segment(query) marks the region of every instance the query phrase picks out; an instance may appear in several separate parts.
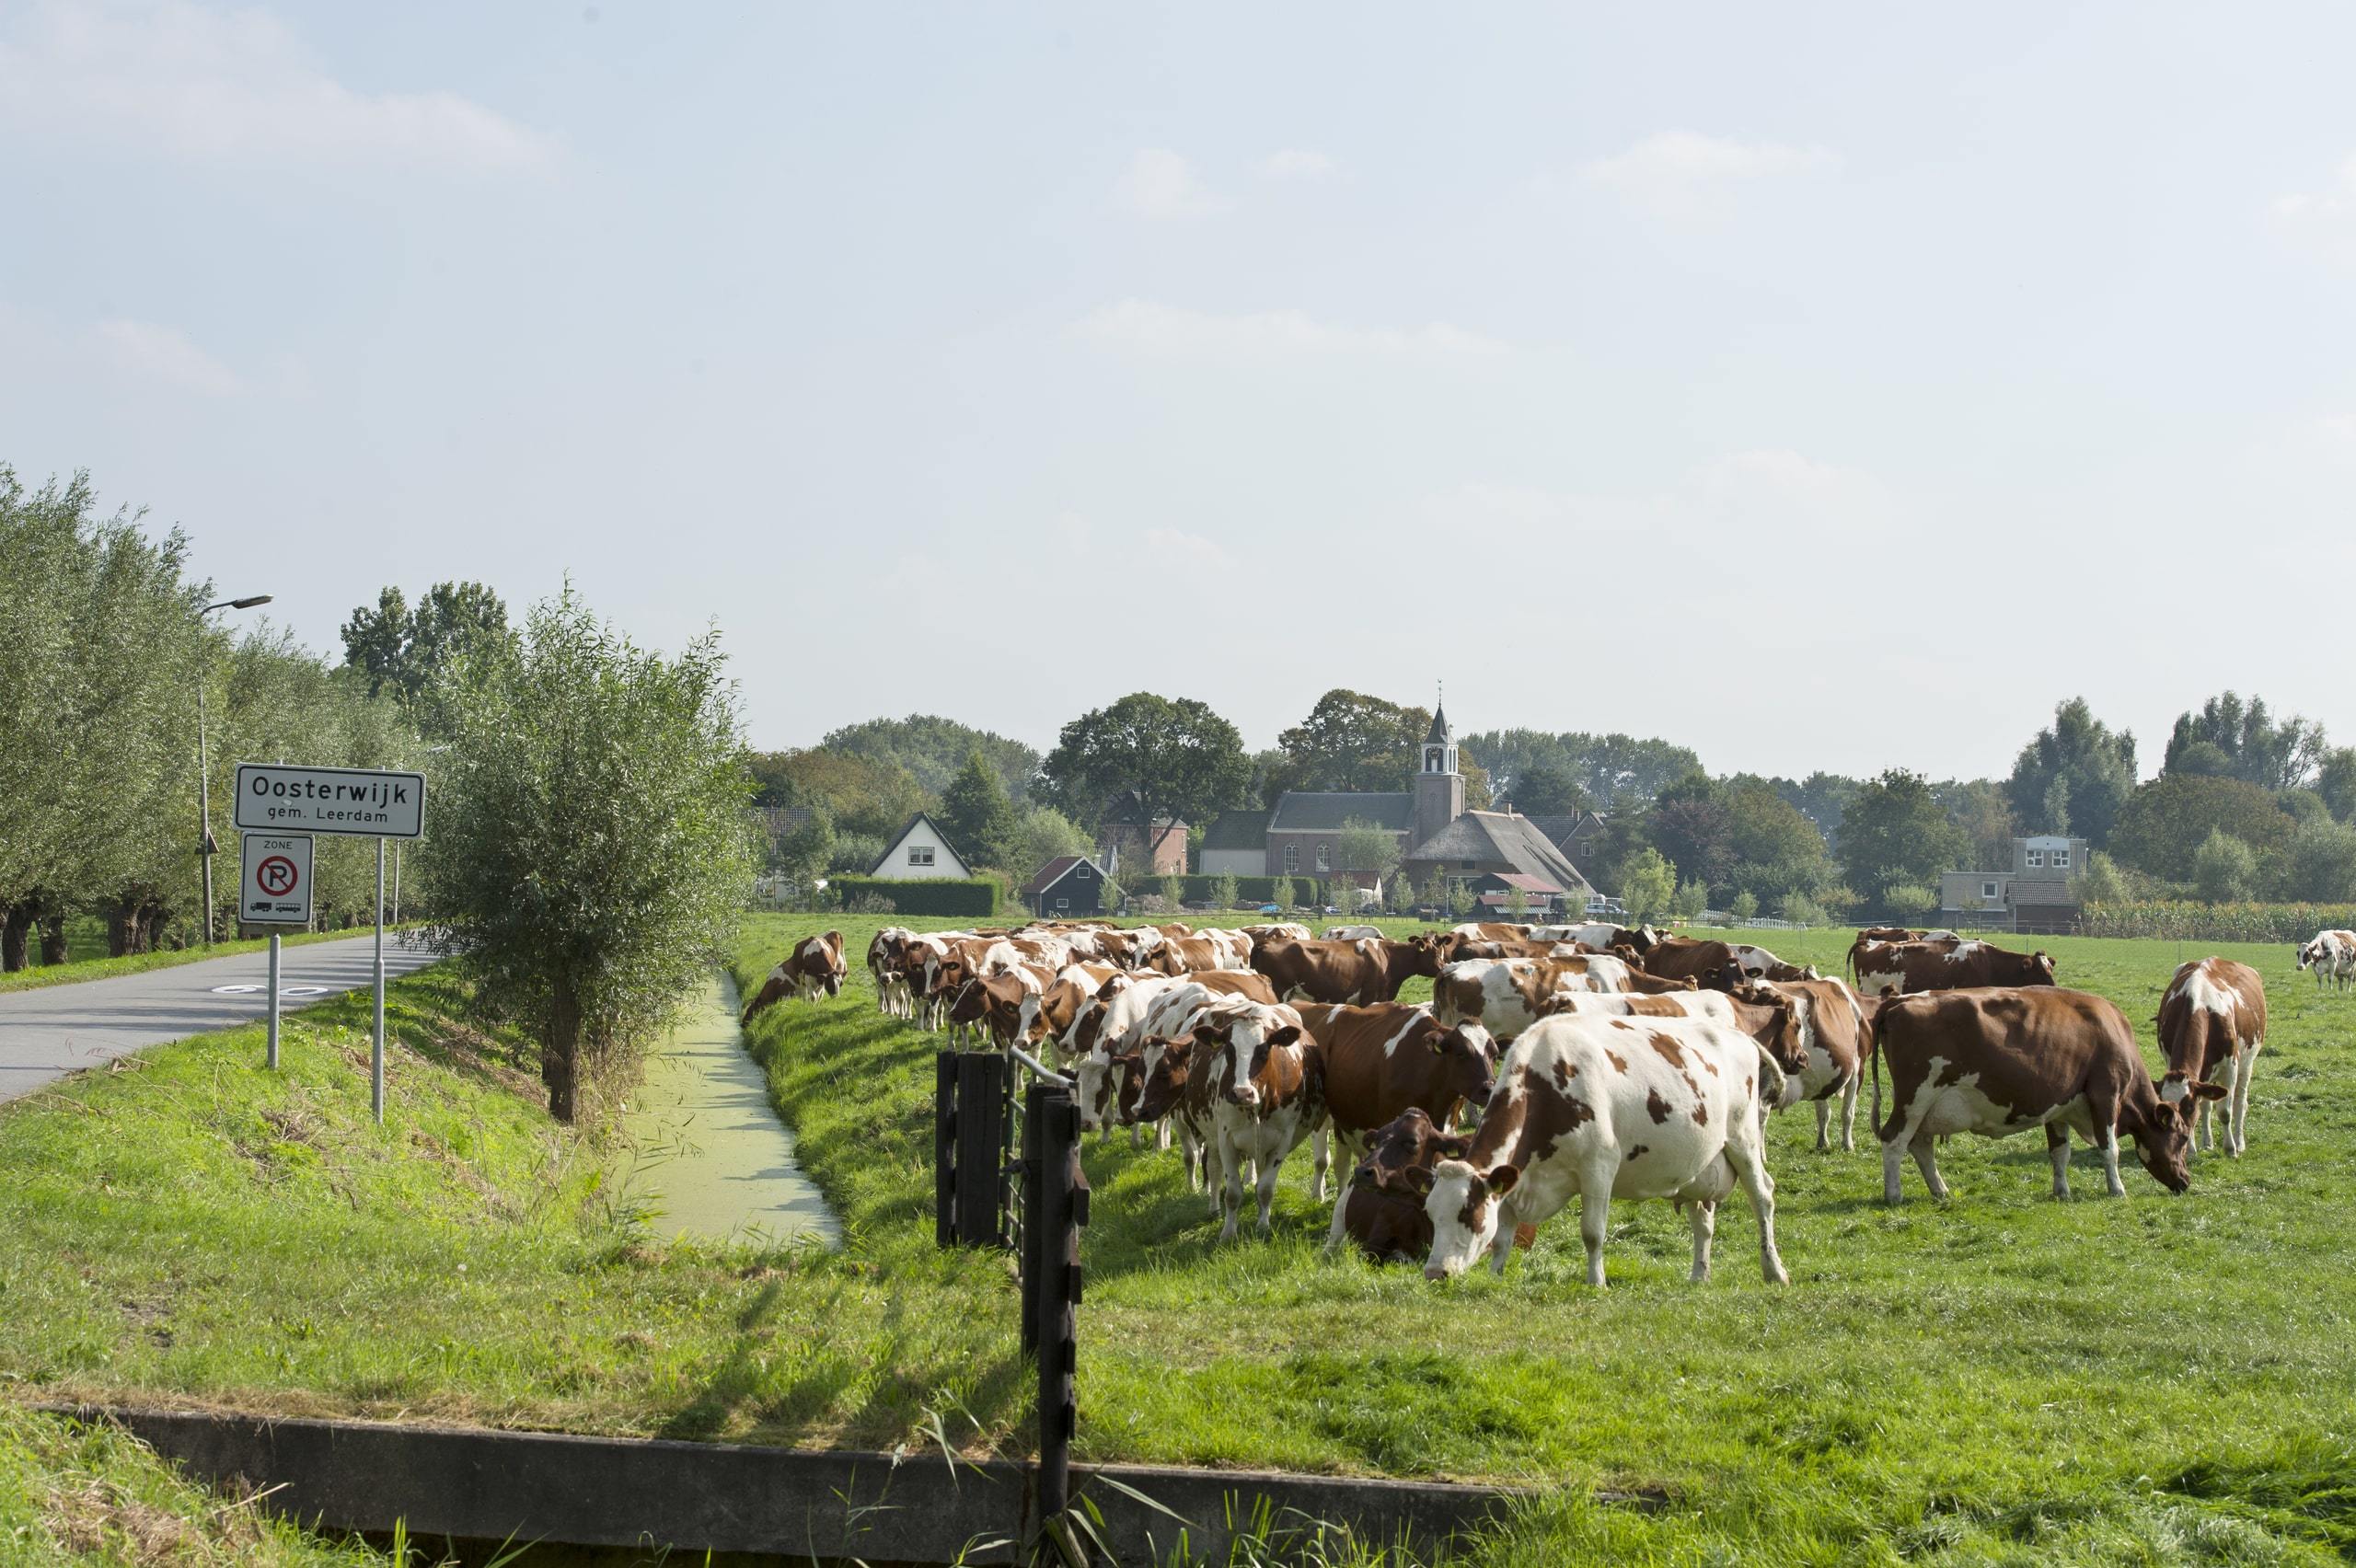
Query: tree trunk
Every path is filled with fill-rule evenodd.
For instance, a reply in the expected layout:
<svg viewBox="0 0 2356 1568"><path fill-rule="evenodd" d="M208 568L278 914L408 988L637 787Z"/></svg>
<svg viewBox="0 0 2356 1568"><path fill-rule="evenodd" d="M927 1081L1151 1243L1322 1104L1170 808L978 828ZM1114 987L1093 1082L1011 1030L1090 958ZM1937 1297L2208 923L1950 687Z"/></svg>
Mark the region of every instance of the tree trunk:
<svg viewBox="0 0 2356 1568"><path fill-rule="evenodd" d="M0 914L0 972L13 973L25 969L29 962L28 940L33 919L32 912L27 905L17 905Z"/></svg>
<svg viewBox="0 0 2356 1568"><path fill-rule="evenodd" d="M121 957L136 952L136 924L139 908L134 898L119 899L107 912L108 951L110 957Z"/></svg>
<svg viewBox="0 0 2356 1568"><path fill-rule="evenodd" d="M581 1018L577 1001L568 987L559 986L551 1004L544 1033L542 1077L549 1091L550 1114L556 1119L569 1124L575 1120Z"/></svg>
<svg viewBox="0 0 2356 1568"><path fill-rule="evenodd" d="M61 964L68 961L69 948L65 927L65 915L53 913L41 921L42 935L41 947L42 962L44 965Z"/></svg>

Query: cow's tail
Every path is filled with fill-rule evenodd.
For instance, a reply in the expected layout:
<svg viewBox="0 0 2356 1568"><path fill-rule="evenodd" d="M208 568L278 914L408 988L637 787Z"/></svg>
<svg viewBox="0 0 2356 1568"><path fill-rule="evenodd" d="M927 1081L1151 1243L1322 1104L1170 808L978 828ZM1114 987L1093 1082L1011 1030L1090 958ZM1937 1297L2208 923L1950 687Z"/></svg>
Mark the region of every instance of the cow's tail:
<svg viewBox="0 0 2356 1568"><path fill-rule="evenodd" d="M1760 1105L1763 1110L1780 1107L1784 1100L1787 1080L1784 1071L1769 1053L1765 1044L1756 1045L1760 1066Z"/></svg>
<svg viewBox="0 0 2356 1568"><path fill-rule="evenodd" d="M1871 1116L1877 1138L1882 1123L1882 1053L1885 1032L1896 998L1885 996L1876 1007L1867 1053L1872 1073Z"/></svg>

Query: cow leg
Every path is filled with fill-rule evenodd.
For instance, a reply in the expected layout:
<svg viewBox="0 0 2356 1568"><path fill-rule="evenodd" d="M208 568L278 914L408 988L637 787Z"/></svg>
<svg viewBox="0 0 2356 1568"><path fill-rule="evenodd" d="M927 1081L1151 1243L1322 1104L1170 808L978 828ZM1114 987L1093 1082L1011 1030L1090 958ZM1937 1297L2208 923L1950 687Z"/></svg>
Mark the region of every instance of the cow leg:
<svg viewBox="0 0 2356 1568"><path fill-rule="evenodd" d="M1512 1201L1509 1197L1501 1203L1497 1228L1490 1248L1490 1261L1493 1274L1500 1279L1504 1276L1510 1253L1513 1250L1519 1225Z"/></svg>
<svg viewBox="0 0 2356 1568"><path fill-rule="evenodd" d="M1281 1159L1268 1158L1264 1151L1257 1159L1256 1193L1258 1205L1257 1233L1265 1240L1272 1234L1272 1211L1274 1196L1281 1169ZM1321 1183L1322 1173L1321 1167L1320 1175Z"/></svg>
<svg viewBox="0 0 2356 1568"><path fill-rule="evenodd" d="M1692 1236L1692 1255L1690 1281L1695 1285L1705 1283L1710 1276L1712 1242L1714 1238L1715 1203L1701 1199L1690 1205L1689 1216Z"/></svg>
<svg viewBox="0 0 2356 1568"><path fill-rule="evenodd" d="M1321 1257L1330 1258L1340 1249L1346 1234L1345 1216L1348 1205L1349 1188L1345 1183L1337 1194L1333 1209L1332 1220L1327 1239L1321 1252Z"/></svg>
<svg viewBox="0 0 2356 1568"><path fill-rule="evenodd" d="M1948 1198L1950 1193L1937 1170L1934 1138L1927 1133L1917 1133L1908 1146L1923 1177L1931 1196L1935 1200L1943 1201Z"/></svg>
<svg viewBox="0 0 2356 1568"><path fill-rule="evenodd" d="M1160 1151L1167 1151L1172 1146L1172 1135L1171 1124L1167 1118L1156 1124L1156 1148Z"/></svg>
<svg viewBox="0 0 2356 1568"><path fill-rule="evenodd" d="M1860 1079L1863 1074L1852 1072L1843 1090L1842 1115L1842 1147L1844 1152L1855 1152L1854 1132L1859 1101Z"/></svg>
<svg viewBox="0 0 2356 1568"><path fill-rule="evenodd" d="M2068 1182L2069 1147L2067 1128L2057 1121L2047 1124L2049 1153L2052 1172L2052 1196L2060 1200L2067 1200L2072 1196Z"/></svg>
<svg viewBox="0 0 2356 1568"><path fill-rule="evenodd" d="M1767 1284L1789 1284L1789 1276L1782 1262L1774 1236L1774 1183L1765 1166L1762 1144L1730 1138L1724 1153L1753 1207L1759 1227L1762 1274ZM1701 1271L1695 1279L1707 1278L1706 1241L1697 1231L1697 1241L1702 1247Z"/></svg>
<svg viewBox="0 0 2356 1568"><path fill-rule="evenodd" d="M1329 1128L1320 1128L1312 1136L1312 1153L1313 1157L1311 1195L1313 1201L1324 1201L1327 1193L1327 1179L1331 1162L1331 1132ZM1338 1193L1335 1201L1338 1207Z"/></svg>
<svg viewBox="0 0 2356 1568"><path fill-rule="evenodd" d="M2114 1123L2109 1124L2097 1124L2096 1140L2102 1155L2108 1194L2123 1199L2127 1194L2119 1171L2118 1132Z"/></svg>
<svg viewBox="0 0 2356 1568"><path fill-rule="evenodd" d="M1218 1240L1232 1241L1237 1236L1237 1223L1243 1199L1242 1174L1242 1154L1231 1134L1223 1127L1214 1133L1219 1166L1219 1177L1217 1200L1223 1220Z"/></svg>
<svg viewBox="0 0 2356 1568"><path fill-rule="evenodd" d="M1815 1102L1817 1131L1815 1152L1821 1153L1830 1151L1829 1130L1831 1108L1830 1101L1819 1100Z"/></svg>
<svg viewBox="0 0 2356 1568"><path fill-rule="evenodd" d="M1132 1152L1137 1152L1142 1149L1143 1146L1144 1130L1142 1124L1133 1122L1130 1126ZM1109 1136L1109 1124L1107 1131Z"/></svg>
<svg viewBox="0 0 2356 1568"><path fill-rule="evenodd" d="M2246 1150L2246 1126L2249 1091L2257 1055L2262 1047L2254 1043L2245 1052L2237 1052L2234 1059L2235 1077L2228 1103L2231 1109L2230 1132L2230 1154L2238 1159Z"/></svg>
<svg viewBox="0 0 2356 1568"><path fill-rule="evenodd" d="M1600 1288L1606 1287L1603 1256L1608 1229L1611 1182L1608 1176L1600 1182L1590 1180L1586 1183L1580 1198L1580 1228L1587 1259L1587 1284ZM1499 1230L1501 1238L1508 1235L1501 1215Z"/></svg>
<svg viewBox="0 0 2356 1568"><path fill-rule="evenodd" d="M1901 1177L1904 1146L1894 1138L1884 1143L1883 1151L1886 1205L1895 1205L1902 1202Z"/></svg>

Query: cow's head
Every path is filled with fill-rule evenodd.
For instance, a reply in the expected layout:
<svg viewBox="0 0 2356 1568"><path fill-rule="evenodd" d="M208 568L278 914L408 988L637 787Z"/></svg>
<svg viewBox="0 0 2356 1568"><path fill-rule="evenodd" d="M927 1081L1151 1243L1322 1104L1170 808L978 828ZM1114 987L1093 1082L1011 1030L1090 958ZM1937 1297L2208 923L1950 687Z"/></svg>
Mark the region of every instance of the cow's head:
<svg viewBox="0 0 2356 1568"><path fill-rule="evenodd" d="M1444 1095L1458 1097L1475 1106L1484 1105L1494 1089L1497 1047L1495 1039L1478 1021L1467 1021L1432 1033L1427 1043L1442 1070L1441 1090Z"/></svg>
<svg viewBox="0 0 2356 1568"><path fill-rule="evenodd" d="M2032 954L2029 965L2042 979L2030 979L2029 984L2057 985L2055 963L2050 954L2040 950Z"/></svg>
<svg viewBox="0 0 2356 1568"><path fill-rule="evenodd" d="M1120 1112L1122 1120L1141 1123L1157 1121L1171 1113L1184 1093L1194 1069L1198 1042L1194 1034L1164 1039L1149 1037L1145 1043L1145 1051L1160 1048L1160 1055L1149 1072L1125 1068L1122 1075L1125 1088ZM1138 1067L1142 1066L1143 1051L1133 1055Z"/></svg>
<svg viewBox="0 0 2356 1568"><path fill-rule="evenodd" d="M1433 1240L1425 1271L1427 1279L1449 1279L1464 1272L1493 1248L1498 1231L1502 1201L1515 1187L1520 1172L1510 1164L1500 1164L1480 1171L1462 1159L1442 1160L1434 1170L1432 1184L1425 1201L1426 1213L1433 1228Z"/></svg>
<svg viewBox="0 0 2356 1568"><path fill-rule="evenodd" d="M990 998L986 985L978 980L968 980L960 985L953 994L948 1014L949 1021L953 1024L971 1024L980 1020L987 1009Z"/></svg>
<svg viewBox="0 0 2356 1568"><path fill-rule="evenodd" d="M2220 1085L2192 1082L2177 1100L2169 1102L2167 1078L2155 1078L2153 1085L2162 1101L2133 1132L2138 1156L2147 1171L2172 1193L2181 1194L2189 1189L2189 1161L2194 1126L2200 1101L2221 1099L2226 1092Z"/></svg>
<svg viewBox="0 0 2356 1568"><path fill-rule="evenodd" d="M1080 1125L1085 1131L1095 1131L1108 1124L1113 1113L1114 1086L1119 1080L1115 1061L1090 1055L1080 1057L1072 1069L1073 1095Z"/></svg>
<svg viewBox="0 0 2356 1568"><path fill-rule="evenodd" d="M1251 1011L1231 1014L1196 1024L1198 1037L1209 1043L1212 1051L1224 1051L1226 1068L1220 1092L1223 1100L1246 1109L1257 1109L1263 1097L1256 1080L1263 1075L1274 1052L1302 1038L1300 1027L1264 1016L1265 1009L1256 1008Z"/></svg>
<svg viewBox="0 0 2356 1568"><path fill-rule="evenodd" d="M2302 945L2296 949L2296 967L2302 972L2319 961L2321 943L2318 939Z"/></svg>
<svg viewBox="0 0 2356 1568"><path fill-rule="evenodd" d="M1766 986L1756 983L1743 986L1733 993L1738 1024L1767 1051L1770 1056L1788 1074L1805 1070L1809 1061L1804 1009L1795 1000Z"/></svg>

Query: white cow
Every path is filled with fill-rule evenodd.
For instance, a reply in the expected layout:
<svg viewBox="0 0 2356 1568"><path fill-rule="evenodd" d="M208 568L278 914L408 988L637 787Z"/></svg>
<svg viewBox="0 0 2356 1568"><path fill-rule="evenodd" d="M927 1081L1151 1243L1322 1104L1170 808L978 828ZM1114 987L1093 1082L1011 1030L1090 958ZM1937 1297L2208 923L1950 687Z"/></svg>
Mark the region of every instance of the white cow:
<svg viewBox="0 0 2356 1568"><path fill-rule="evenodd" d="M1426 1274L1436 1280L1461 1274L1486 1251L1501 1275L1518 1225L1542 1223L1577 1196L1590 1286L1605 1285L1603 1253L1612 1198L1663 1198L1691 1208L1693 1282L1707 1279L1716 1204L1740 1182L1758 1215L1763 1275L1772 1284L1788 1283L1774 1240L1773 1183L1764 1164L1760 1102L1782 1096L1782 1073L1764 1050L1747 1035L1712 1020L1560 1015L1540 1020L1508 1052L1479 1131L1465 1159L1438 1164L1426 1206L1435 1233Z"/></svg>
<svg viewBox="0 0 2356 1568"><path fill-rule="evenodd" d="M1353 925L1338 925L1328 928L1323 934L1323 940L1357 940L1370 939L1380 940L1384 935L1379 928L1370 925L1357 924Z"/></svg>
<svg viewBox="0 0 2356 1568"><path fill-rule="evenodd" d="M1193 1012L1184 1020L1184 1042L1165 1049L1144 1077L1134 1109L1140 1121L1172 1114L1190 1137L1204 1137L1218 1163L1214 1197L1223 1216L1220 1240L1234 1239L1242 1204L1242 1171L1247 1162L1255 1168L1259 1235L1269 1235L1274 1193L1284 1159L1304 1142L1314 1141L1313 1198L1322 1199L1330 1157L1325 1112L1312 1075L1313 1050L1298 1012L1290 1007L1223 997Z"/></svg>
<svg viewBox="0 0 2356 1568"><path fill-rule="evenodd" d="M2318 989L2328 980L2338 988L2344 989L2356 975L2356 932L2341 929L2331 929L2319 932L2298 950L2297 965L2301 970L2313 970Z"/></svg>

